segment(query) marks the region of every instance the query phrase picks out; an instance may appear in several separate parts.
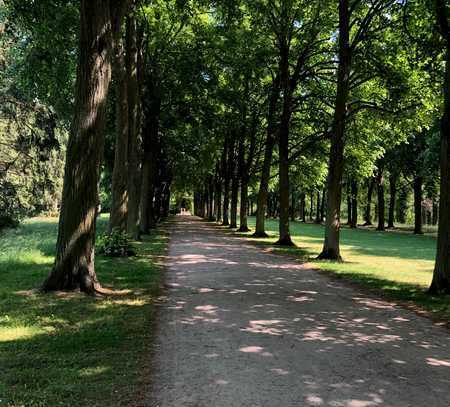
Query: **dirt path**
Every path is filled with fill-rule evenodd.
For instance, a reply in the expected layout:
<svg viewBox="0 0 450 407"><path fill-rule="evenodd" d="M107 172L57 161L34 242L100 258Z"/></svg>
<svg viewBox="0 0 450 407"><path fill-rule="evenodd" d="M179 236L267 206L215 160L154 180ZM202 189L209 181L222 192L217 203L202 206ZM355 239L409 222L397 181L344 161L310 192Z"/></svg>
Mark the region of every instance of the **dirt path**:
<svg viewBox="0 0 450 407"><path fill-rule="evenodd" d="M347 407L450 407L450 332L411 312L372 298L359 291L307 269L287 258L264 252L241 239L230 236L192 218L179 218L171 227L168 275L168 297L162 306L156 343L154 383L150 406L171 407L287 407L316 406Z"/></svg>

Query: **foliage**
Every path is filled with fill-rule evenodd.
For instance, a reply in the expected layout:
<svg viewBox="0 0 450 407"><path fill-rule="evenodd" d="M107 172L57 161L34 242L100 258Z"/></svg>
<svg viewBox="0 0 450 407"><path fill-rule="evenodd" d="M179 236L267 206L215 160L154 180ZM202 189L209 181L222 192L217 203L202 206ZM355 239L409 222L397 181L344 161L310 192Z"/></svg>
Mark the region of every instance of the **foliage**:
<svg viewBox="0 0 450 407"><path fill-rule="evenodd" d="M128 257L136 254L132 248L129 236L124 232L117 229L113 229L110 233L105 233L99 236L97 241L98 253L105 256L110 257Z"/></svg>
<svg viewBox="0 0 450 407"><path fill-rule="evenodd" d="M36 24L44 19L51 25L56 23L41 9L31 9L22 2L9 2L5 5L0 5L0 50L2 65L0 87L0 208L2 216L0 227L14 225L26 216L32 216L38 213L57 213L64 168L63 159L65 149L66 131L59 120L54 108L48 103L53 96L42 93L44 76L46 81L54 86L54 94L67 102L71 98L62 94L63 89L69 90L67 78L61 77L62 71L58 71L59 78L64 82L65 88L51 79L54 72L47 72L47 77L43 73L45 57L32 57L38 46L44 46L53 52L53 58L56 62L58 57L48 39L50 27L44 33L36 34L44 25L37 27ZM47 60L48 66L58 67L58 63ZM70 73L73 68L72 65L65 70ZM38 36L39 40L35 37L32 31Z"/></svg>

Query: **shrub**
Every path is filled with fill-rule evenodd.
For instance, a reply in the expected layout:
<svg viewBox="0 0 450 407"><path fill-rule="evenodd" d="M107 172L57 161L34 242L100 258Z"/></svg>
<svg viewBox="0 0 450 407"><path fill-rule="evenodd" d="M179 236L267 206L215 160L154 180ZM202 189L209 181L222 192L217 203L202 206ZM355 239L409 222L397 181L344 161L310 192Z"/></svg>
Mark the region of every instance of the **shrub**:
<svg viewBox="0 0 450 407"><path fill-rule="evenodd" d="M128 257L136 255L132 249L129 237L126 233L121 231L115 228L111 233L106 233L100 236L98 240L98 253L110 257Z"/></svg>

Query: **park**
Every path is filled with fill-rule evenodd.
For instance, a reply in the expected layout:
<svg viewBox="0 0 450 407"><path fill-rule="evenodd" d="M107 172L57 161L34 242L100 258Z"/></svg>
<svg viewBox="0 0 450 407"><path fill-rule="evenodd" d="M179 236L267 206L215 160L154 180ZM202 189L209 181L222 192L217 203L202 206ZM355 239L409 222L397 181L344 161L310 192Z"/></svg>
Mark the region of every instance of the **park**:
<svg viewBox="0 0 450 407"><path fill-rule="evenodd" d="M443 0L71 0L0 0L0 299L0 407L115 406L148 407L282 407L299 406L354 407L449 407L450 399L450 4Z"/></svg>

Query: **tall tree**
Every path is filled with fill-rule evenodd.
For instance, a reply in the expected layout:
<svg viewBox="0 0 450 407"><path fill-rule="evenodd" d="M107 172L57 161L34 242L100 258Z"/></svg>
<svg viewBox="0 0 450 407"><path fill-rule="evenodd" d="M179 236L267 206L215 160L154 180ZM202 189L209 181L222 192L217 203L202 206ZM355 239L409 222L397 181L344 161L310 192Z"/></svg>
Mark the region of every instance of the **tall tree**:
<svg viewBox="0 0 450 407"><path fill-rule="evenodd" d="M376 70L378 54L372 56L375 58L365 58L370 53L374 42L373 40L394 23L395 8L399 3L394 0L376 0L368 2L356 0L339 0L339 23L337 85L333 122L331 128L331 140L329 158L328 189L328 199L324 245L319 259L342 260L340 252L340 210L342 194L342 179L344 168L344 152L346 131L348 119L361 110L374 107L374 103L361 100L356 100L349 103L350 92L357 94L361 87L383 73Z"/></svg>
<svg viewBox="0 0 450 407"><path fill-rule="evenodd" d="M128 202L128 190L127 186L128 160L129 128L128 89L128 82L126 64L126 48L123 33L123 25L121 20L117 20L113 22L112 31L113 44L112 75L114 80L115 90L115 115L116 123L115 154L112 181L112 200L109 223L109 231L116 229L121 231L125 231L127 226Z"/></svg>
<svg viewBox="0 0 450 407"><path fill-rule="evenodd" d="M339 0L339 37L338 56L339 60L336 97L330 153L328 181L328 200L326 221L324 246L319 258L324 259L328 259L341 260L339 241L340 217L341 194L342 194L341 184L343 172L343 164L344 142L347 102L350 86L350 72L352 60L350 39L351 13L348 0Z"/></svg>
<svg viewBox="0 0 450 407"><path fill-rule="evenodd" d="M437 249L435 267L433 273L433 279L429 291L432 293L442 293L450 294L450 257L449 253L450 241L450 137L450 33L449 14L448 4L443 0L434 0L434 10L439 29L439 33L444 41L445 59L445 70L443 87L444 91L444 111L441 123L440 167L441 176L440 187L440 198Z"/></svg>
<svg viewBox="0 0 450 407"><path fill-rule="evenodd" d="M142 63L142 53L140 49L142 44L142 40L138 41L137 34L136 10L134 8L127 19L126 28L126 64L128 87L128 113L129 117L128 122L128 167L127 182L128 198L127 233L135 239L139 239L139 209L141 180L140 175L140 144L139 139L141 127L141 110L139 82L139 67Z"/></svg>
<svg viewBox="0 0 450 407"><path fill-rule="evenodd" d="M95 272L94 255L97 210L98 206L98 186L104 142L106 105L111 75L112 36L111 27L121 21L127 6L127 1L82 0L80 6L80 38L74 113L67 152L62 200L57 242L55 263L43 286L44 291L79 288L84 292L93 294L101 288Z"/></svg>

